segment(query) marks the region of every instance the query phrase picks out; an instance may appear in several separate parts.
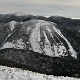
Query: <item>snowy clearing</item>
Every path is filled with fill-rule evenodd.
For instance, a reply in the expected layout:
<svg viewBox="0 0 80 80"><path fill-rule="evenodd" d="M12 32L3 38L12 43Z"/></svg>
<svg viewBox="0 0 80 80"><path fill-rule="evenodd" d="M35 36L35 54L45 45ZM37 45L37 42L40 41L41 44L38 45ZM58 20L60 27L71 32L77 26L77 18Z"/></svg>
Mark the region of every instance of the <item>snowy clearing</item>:
<svg viewBox="0 0 80 80"><path fill-rule="evenodd" d="M47 75L38 73L32 72L28 70L22 70L18 68L13 68L4 66L0 66L0 80L80 80L80 78L66 77L62 77L64 76L59 77L51 75Z"/></svg>

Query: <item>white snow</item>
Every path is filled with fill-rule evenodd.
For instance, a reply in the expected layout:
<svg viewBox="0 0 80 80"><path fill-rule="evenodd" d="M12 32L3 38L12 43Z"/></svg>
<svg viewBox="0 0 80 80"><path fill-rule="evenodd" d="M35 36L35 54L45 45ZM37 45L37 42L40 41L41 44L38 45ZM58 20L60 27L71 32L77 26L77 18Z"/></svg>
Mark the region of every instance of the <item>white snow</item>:
<svg viewBox="0 0 80 80"><path fill-rule="evenodd" d="M52 47L54 48L55 56L57 56L58 58L59 55L57 51L57 46L55 45Z"/></svg>
<svg viewBox="0 0 80 80"><path fill-rule="evenodd" d="M17 68L13 68L4 66L0 66L0 80L80 80L80 78L66 77L68 76L64 77L62 76L60 77L51 75L47 75L33 72L28 70L24 70Z"/></svg>
<svg viewBox="0 0 80 80"><path fill-rule="evenodd" d="M54 48L54 52L56 52L54 53L55 56L59 57L59 56L68 56L63 53L66 53L67 50L66 50L66 48L63 46L62 42L60 41L59 45L58 43L57 44L55 44L56 43L56 40L55 43L53 44L54 46L53 48ZM59 39L59 38L56 36L55 32L54 35L52 35L52 31L49 26L46 26L47 30L52 38L53 38L54 41L54 35ZM54 32L54 31L53 31Z"/></svg>
<svg viewBox="0 0 80 80"><path fill-rule="evenodd" d="M70 53L71 51L71 56L77 58L77 52L76 52L68 41L63 35L60 31L60 30L53 26L53 28L58 35L65 40L68 45L69 49Z"/></svg>
<svg viewBox="0 0 80 80"><path fill-rule="evenodd" d="M68 56L68 54L65 54L67 51L65 47L64 47L62 43L56 45L59 47L57 49L59 56Z"/></svg>
<svg viewBox="0 0 80 80"><path fill-rule="evenodd" d="M54 56L54 54L51 48L51 46L50 42L47 37L45 32L43 32L45 37L45 45L44 52L47 54L45 55Z"/></svg>
<svg viewBox="0 0 80 80"><path fill-rule="evenodd" d="M31 44L32 49L33 51L41 53L41 50L39 42L40 42L40 25L41 24L37 23L35 29L34 27L34 31L33 29L29 40Z"/></svg>
<svg viewBox="0 0 80 80"><path fill-rule="evenodd" d="M21 49L25 49L26 48L26 44L21 40L23 39L20 39L16 41L14 40L11 42L7 42L3 45L1 49L8 48L12 48Z"/></svg>
<svg viewBox="0 0 80 80"><path fill-rule="evenodd" d="M15 45L14 44L10 42L6 42L2 47L1 49L8 48L14 48Z"/></svg>
<svg viewBox="0 0 80 80"><path fill-rule="evenodd" d="M20 23L23 24L22 20Z"/></svg>
<svg viewBox="0 0 80 80"><path fill-rule="evenodd" d="M15 21L11 21L10 23L10 27L12 31L13 31L15 27L14 27L17 22Z"/></svg>
<svg viewBox="0 0 80 80"><path fill-rule="evenodd" d="M22 39L18 39L17 42L13 41L14 45L15 43L15 48L20 49L25 49L26 48L26 44L24 43Z"/></svg>

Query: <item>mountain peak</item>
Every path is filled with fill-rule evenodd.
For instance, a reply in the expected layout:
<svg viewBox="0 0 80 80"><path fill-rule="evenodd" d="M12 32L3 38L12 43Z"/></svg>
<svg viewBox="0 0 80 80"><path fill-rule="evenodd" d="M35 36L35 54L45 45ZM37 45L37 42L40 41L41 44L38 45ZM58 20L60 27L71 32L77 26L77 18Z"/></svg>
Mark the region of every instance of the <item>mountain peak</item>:
<svg viewBox="0 0 80 80"><path fill-rule="evenodd" d="M26 16L30 14L27 14L21 11L17 11L19 12L12 13L13 15L18 16Z"/></svg>

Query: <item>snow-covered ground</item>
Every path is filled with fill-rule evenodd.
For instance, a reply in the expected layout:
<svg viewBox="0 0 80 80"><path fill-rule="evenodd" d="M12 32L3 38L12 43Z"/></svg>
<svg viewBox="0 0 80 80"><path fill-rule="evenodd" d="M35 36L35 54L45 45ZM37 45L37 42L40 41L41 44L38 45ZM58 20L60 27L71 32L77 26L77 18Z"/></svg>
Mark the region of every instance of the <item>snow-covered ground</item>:
<svg viewBox="0 0 80 80"><path fill-rule="evenodd" d="M77 52L74 50L72 46L69 42L63 35L59 29L57 28L56 27L55 23L53 23L41 20L38 20L34 29L33 29L29 40L30 40L32 50L36 52L42 53L43 51L45 55L52 56L52 57L57 56L57 57L62 56L67 56L68 54L67 55L65 54L67 51L66 46L63 45L65 44L61 41L60 37L61 38L67 43L69 49L68 50L71 54L72 57L77 58ZM43 45L42 43L43 49L42 48L40 44L41 44L41 39L42 35L45 40L43 41L44 43ZM53 39L53 44L51 44L51 40L50 42L51 38ZM59 42L56 41L55 37L56 37ZM42 28L42 33L41 31ZM50 39L49 37L50 35Z"/></svg>
<svg viewBox="0 0 80 80"><path fill-rule="evenodd" d="M13 68L4 66L0 66L0 80L80 80L80 78L66 77L62 77L64 76L59 77L51 75L47 75L38 73L32 72L28 70L22 70L18 68Z"/></svg>

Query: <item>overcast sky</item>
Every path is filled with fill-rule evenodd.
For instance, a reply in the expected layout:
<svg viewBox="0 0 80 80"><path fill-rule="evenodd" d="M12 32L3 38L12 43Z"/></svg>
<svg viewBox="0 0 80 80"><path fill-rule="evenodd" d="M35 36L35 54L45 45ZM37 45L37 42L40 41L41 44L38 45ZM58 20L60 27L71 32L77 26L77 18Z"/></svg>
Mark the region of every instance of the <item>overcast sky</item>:
<svg viewBox="0 0 80 80"><path fill-rule="evenodd" d="M39 15L47 16L56 15L70 17L80 17L80 0L0 0L0 13L11 13L15 12L20 11L24 12L28 14Z"/></svg>

